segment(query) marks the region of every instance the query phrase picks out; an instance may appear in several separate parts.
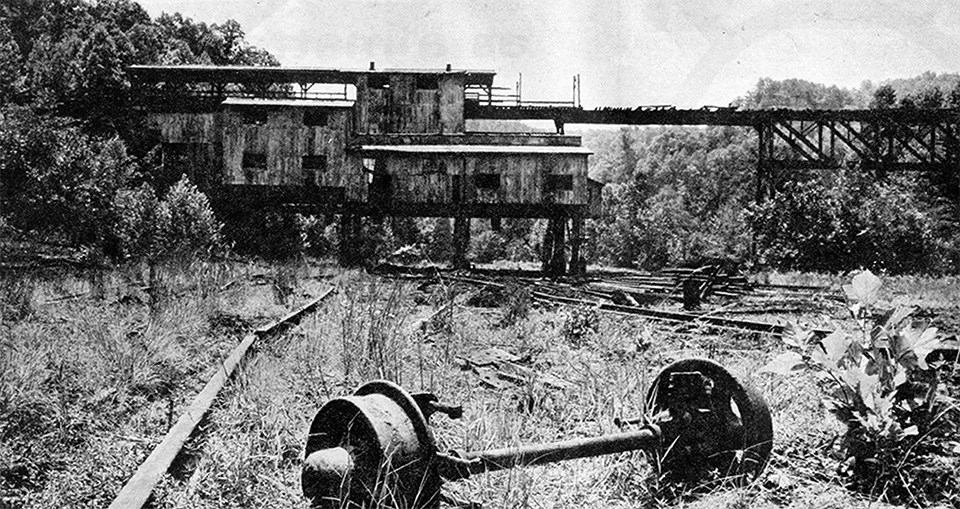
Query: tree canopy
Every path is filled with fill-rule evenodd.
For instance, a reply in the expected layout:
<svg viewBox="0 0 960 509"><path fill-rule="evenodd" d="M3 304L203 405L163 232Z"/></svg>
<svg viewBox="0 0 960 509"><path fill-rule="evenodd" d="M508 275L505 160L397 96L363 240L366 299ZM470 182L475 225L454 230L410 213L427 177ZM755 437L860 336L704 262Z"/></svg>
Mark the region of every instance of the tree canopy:
<svg viewBox="0 0 960 509"><path fill-rule="evenodd" d="M3 101L29 105L81 120L89 132L97 134L122 134L131 129L129 103L130 84L124 69L129 65L145 64L279 65L278 60L268 52L247 43L239 23L229 19L221 24L197 22L178 13L161 15L154 21L139 4L129 0L13 0L0 5L0 97Z"/></svg>
<svg viewBox="0 0 960 509"><path fill-rule="evenodd" d="M234 19L208 25L174 13L152 19L140 5L130 0L10 0L0 5L0 219L19 229L104 254L117 259L142 251L129 232L133 216L174 224L203 224L207 233L217 230L208 204L188 182L177 182L168 200L151 207L148 197L156 191L149 187L156 162L139 142L143 132L131 107L131 86L125 68L135 64L279 65L275 56L246 42L243 30ZM130 147L144 148L143 152L130 151Z"/></svg>

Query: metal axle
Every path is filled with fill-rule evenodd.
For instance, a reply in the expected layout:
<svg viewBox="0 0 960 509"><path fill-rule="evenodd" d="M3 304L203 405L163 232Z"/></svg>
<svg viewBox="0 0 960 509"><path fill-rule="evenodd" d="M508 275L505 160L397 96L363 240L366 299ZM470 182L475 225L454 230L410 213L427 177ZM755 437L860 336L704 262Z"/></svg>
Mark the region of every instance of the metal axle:
<svg viewBox="0 0 960 509"><path fill-rule="evenodd" d="M441 474L445 479L452 480L462 479L471 475L525 466L541 465L574 459L654 448L658 447L661 435L660 428L655 425L649 425L641 430L602 436L568 440L554 443L528 445L477 452L464 453L462 458L466 463L466 475L455 477ZM456 471L463 472L464 468Z"/></svg>
<svg viewBox="0 0 960 509"><path fill-rule="evenodd" d="M315 507L388 506L418 508L438 508L442 482L460 480L476 474L523 466L541 465L565 460L641 450L657 455L657 465L680 479L695 479L707 472L749 480L759 474L771 454L772 428L769 411L760 395L745 387L718 364L700 359L686 359L663 369L647 396L647 418L629 422L643 422L641 429L616 434L474 452L439 452L427 420L436 411L457 419L462 413L462 408L439 403L433 394L411 394L391 382L377 381L364 384L351 396L331 400L318 411L310 428L302 473L303 491Z"/></svg>

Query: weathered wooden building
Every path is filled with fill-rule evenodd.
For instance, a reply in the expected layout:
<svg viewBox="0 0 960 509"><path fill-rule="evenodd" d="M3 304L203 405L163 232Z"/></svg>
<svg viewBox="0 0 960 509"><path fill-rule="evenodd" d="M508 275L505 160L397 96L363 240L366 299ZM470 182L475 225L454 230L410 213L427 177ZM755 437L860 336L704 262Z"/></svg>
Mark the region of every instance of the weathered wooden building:
<svg viewBox="0 0 960 509"><path fill-rule="evenodd" d="M599 209L599 184L587 178L587 150L581 146L579 137L540 133L495 133L467 131L465 114L469 101L493 90L494 72L468 70L376 70L372 64L368 70L265 67L139 66L130 67L148 124L158 135L165 171L188 174L220 208L282 205L303 207L306 211L341 215L341 235L349 239L362 216L454 217L455 264L465 266L471 218L529 217L550 219L544 245L549 255L548 268L555 273L565 272L569 255L570 269L578 273L585 265L580 255L584 219Z"/></svg>

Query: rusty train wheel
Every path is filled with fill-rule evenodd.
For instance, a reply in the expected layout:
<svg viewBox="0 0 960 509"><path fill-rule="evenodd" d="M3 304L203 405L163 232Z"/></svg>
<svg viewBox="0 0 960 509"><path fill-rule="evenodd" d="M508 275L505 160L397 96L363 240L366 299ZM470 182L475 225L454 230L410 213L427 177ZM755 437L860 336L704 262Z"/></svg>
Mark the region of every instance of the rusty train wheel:
<svg viewBox="0 0 960 509"><path fill-rule="evenodd" d="M654 453L654 463L663 479L672 482L709 481L731 481L741 484L750 482L762 472L771 454L773 437L772 419L766 402L756 390L743 384L718 363L704 359L684 359L669 365L660 372L647 395L647 415L660 415L664 420L660 425L663 433L660 446ZM679 389L677 381L692 373L699 373L706 389L696 394Z"/></svg>

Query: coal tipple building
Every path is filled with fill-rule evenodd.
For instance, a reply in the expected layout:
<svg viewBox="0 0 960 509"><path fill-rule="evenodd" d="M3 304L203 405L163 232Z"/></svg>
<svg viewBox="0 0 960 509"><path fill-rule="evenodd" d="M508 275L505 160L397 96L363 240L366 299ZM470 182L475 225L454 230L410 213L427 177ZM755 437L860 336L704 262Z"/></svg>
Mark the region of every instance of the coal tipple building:
<svg viewBox="0 0 960 509"><path fill-rule="evenodd" d="M130 69L147 123L161 142L164 170L170 174L185 174L208 194L218 209L260 209L273 206L295 206L308 213L340 215L341 257L353 260L351 242L362 216L454 217L454 265L466 267L471 218L486 218L496 225L502 217L548 218L545 268L555 274L582 272L586 264L581 255L584 220L600 208L600 184L587 178L588 149L582 148L579 137L548 133L467 132L465 113L473 105L493 97L494 72L473 70L377 70L372 63L369 70L267 67L135 66Z"/></svg>

